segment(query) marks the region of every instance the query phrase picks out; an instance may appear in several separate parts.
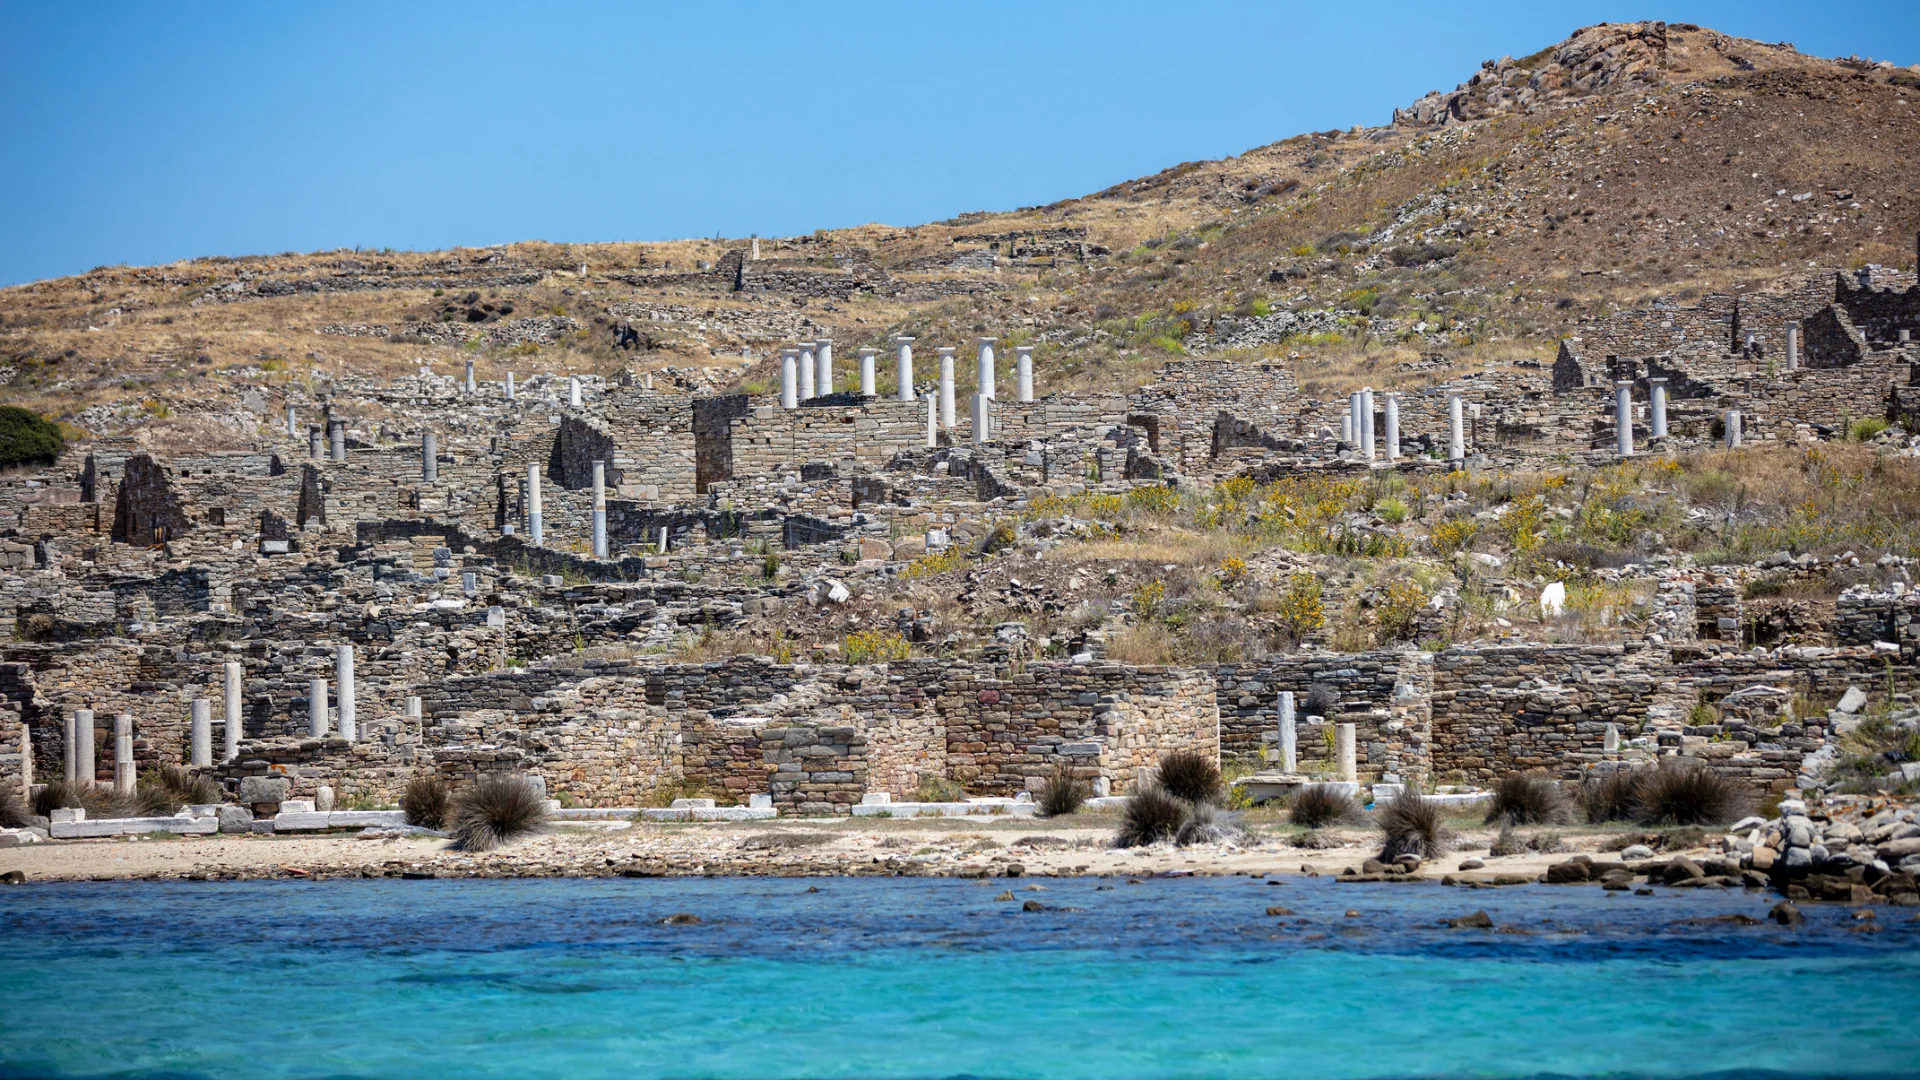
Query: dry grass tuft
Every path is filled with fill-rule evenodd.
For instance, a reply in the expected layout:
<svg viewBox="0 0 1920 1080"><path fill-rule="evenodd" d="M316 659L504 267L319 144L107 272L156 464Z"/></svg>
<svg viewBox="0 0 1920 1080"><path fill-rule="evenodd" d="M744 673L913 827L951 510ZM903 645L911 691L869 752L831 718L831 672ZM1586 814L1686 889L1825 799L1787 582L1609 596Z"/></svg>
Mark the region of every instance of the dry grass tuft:
<svg viewBox="0 0 1920 1080"><path fill-rule="evenodd" d="M549 814L538 791L527 778L520 776L495 775L482 778L460 795L455 804L452 833L456 850L488 851L506 842L543 830Z"/></svg>

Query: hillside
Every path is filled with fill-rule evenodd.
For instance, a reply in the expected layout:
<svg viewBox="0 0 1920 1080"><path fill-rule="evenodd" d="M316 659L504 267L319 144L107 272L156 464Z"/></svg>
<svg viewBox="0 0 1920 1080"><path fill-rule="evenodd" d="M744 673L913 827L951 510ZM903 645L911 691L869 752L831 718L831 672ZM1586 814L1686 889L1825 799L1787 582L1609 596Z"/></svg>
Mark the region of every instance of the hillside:
<svg viewBox="0 0 1920 1080"><path fill-rule="evenodd" d="M1292 357L1309 392L1337 393L1359 379L1386 386L1497 359L1544 358L1579 319L1663 295L1684 301L1706 292L1760 288L1789 268L1911 264L1920 209L1910 164L1920 153L1920 73L1862 61L1822 59L1684 24L1635 23L1594 26L1526 58L1491 60L1453 91L1413 101L1386 126L1302 134L1220 161L1187 163L1074 200L911 227L869 226L770 240L715 240L570 246L534 242L426 253L347 251L199 259L150 268L111 267L0 291L0 401L41 411L95 435L130 434L157 449L249 441L275 384L455 368L472 357L484 379L516 371L669 371L687 386L768 388L773 348L829 331L847 353L904 332L957 345L981 332L1035 345L1046 389L1137 385L1168 358L1189 353Z"/></svg>

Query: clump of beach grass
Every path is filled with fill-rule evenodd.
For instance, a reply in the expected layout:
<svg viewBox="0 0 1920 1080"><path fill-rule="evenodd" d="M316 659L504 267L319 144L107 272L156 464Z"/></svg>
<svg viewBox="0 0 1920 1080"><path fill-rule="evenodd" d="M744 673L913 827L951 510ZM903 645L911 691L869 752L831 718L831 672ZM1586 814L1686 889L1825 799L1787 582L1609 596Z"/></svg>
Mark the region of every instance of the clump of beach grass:
<svg viewBox="0 0 1920 1080"><path fill-rule="evenodd" d="M1494 797L1485 819L1486 825L1506 821L1516 825L1553 824L1572 824L1572 811L1557 782L1541 774L1515 774L1505 777L1495 788Z"/></svg>
<svg viewBox="0 0 1920 1080"><path fill-rule="evenodd" d="M1212 757L1193 751L1177 750L1160 757L1157 772L1157 784L1167 794L1195 805L1220 802L1224 789L1223 777L1217 762Z"/></svg>
<svg viewBox="0 0 1920 1080"><path fill-rule="evenodd" d="M501 774L480 778L454 801L452 829L455 849L466 851L488 851L508 841L542 831L548 820L548 812L539 792L526 777Z"/></svg>
<svg viewBox="0 0 1920 1080"><path fill-rule="evenodd" d="M1289 808L1289 820L1294 824L1310 829L1317 829L1338 824L1356 824L1364 819L1361 809L1344 789L1330 784L1312 784L1304 787L1293 796Z"/></svg>
<svg viewBox="0 0 1920 1080"><path fill-rule="evenodd" d="M1057 765L1042 787L1038 801L1040 811L1044 816L1053 817L1072 815L1080 810L1088 798L1088 789L1086 784L1074 775L1071 767L1063 763Z"/></svg>
<svg viewBox="0 0 1920 1080"><path fill-rule="evenodd" d="M1122 821L1116 842L1119 847L1147 846L1159 841L1175 839L1191 817L1192 805L1155 785L1147 784L1139 787L1127 800L1122 813Z"/></svg>
<svg viewBox="0 0 1920 1080"><path fill-rule="evenodd" d="M421 773L411 779L402 793L400 807L408 824L429 829L442 830L446 828L452 804L451 791L445 780L432 773Z"/></svg>
<svg viewBox="0 0 1920 1080"><path fill-rule="evenodd" d="M1450 850L1453 837L1444 824L1441 804L1425 798L1411 788L1404 788L1379 810L1379 824L1385 835L1381 859L1390 862L1410 853L1424 859L1437 858Z"/></svg>

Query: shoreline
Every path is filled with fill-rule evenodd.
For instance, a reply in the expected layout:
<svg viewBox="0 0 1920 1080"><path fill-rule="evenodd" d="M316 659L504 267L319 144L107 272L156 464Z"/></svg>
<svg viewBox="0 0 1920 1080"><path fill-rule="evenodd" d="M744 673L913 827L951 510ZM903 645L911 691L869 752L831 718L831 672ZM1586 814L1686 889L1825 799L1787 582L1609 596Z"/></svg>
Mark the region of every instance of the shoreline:
<svg viewBox="0 0 1920 1080"><path fill-rule="evenodd" d="M1559 850L1492 857L1487 850L1498 830L1492 827L1461 828L1453 850L1404 875L1367 867L1379 850L1379 832L1360 827L1321 829L1314 840L1330 847L1299 847L1289 842L1305 834L1254 834L1248 843L1115 848L1109 816L1080 815L1077 820L841 819L785 823L636 824L618 829L560 825L487 853L453 852L449 840L381 831L290 836L220 834L171 838L103 838L35 844L0 852L0 874L21 870L27 882L328 880L388 878L532 878L769 876L780 877L912 876L1005 879L1021 877L1318 876L1364 883L1427 883L1483 887L1548 882L1550 868L1584 857L1608 867L1620 862L1619 854L1602 850L1620 832L1541 829L1560 838ZM1716 844L1701 844L1624 864L1634 874L1682 854L1708 864L1720 858Z"/></svg>

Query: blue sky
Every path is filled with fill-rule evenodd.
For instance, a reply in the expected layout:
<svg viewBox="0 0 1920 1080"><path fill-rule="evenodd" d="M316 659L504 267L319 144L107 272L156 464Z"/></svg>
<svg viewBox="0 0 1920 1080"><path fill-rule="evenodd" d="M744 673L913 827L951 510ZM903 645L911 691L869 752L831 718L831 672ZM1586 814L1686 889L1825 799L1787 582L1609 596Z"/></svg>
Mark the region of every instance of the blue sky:
<svg viewBox="0 0 1920 1080"><path fill-rule="evenodd" d="M1484 58L1528 54L1589 23L1657 16L1769 41L1791 40L1804 52L1920 63L1920 5L1912 2L1675 2L1658 11L1619 3L1345 4L1109 3L853 4L324 3L0 3L0 285L83 271L98 264L357 246L423 249L534 239L571 242L785 234L878 221L900 225L1068 198L1183 161L1224 156L1307 130L1387 122L1392 107L1466 79Z"/></svg>

